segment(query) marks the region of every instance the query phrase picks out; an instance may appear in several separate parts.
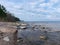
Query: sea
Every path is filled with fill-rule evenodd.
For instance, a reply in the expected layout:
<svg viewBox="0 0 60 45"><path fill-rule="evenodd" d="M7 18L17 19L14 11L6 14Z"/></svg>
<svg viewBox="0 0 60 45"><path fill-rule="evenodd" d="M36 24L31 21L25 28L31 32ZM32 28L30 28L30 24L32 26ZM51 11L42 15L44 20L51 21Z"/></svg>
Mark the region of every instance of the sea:
<svg viewBox="0 0 60 45"><path fill-rule="evenodd" d="M18 37L22 37L24 39L28 42L30 41L35 45L60 45L60 21L27 21L23 23L26 23L32 26L35 25L41 25L43 27L48 27L53 31L51 32L47 32L46 34L42 31L38 30L32 31L31 29L29 30L30 29L24 30L19 30L18 33L19 31ZM43 33L43 36L47 36L49 38L46 40L42 41L40 38L40 37ZM30 42L29 45L32 45ZM42 44L42 42L43 42L43 43Z"/></svg>
<svg viewBox="0 0 60 45"><path fill-rule="evenodd" d="M52 28L52 30L56 31L60 31L60 21L27 21L23 22L26 23L32 26L33 25L39 25Z"/></svg>
<svg viewBox="0 0 60 45"><path fill-rule="evenodd" d="M60 21L26 21L24 22L31 23L60 23Z"/></svg>

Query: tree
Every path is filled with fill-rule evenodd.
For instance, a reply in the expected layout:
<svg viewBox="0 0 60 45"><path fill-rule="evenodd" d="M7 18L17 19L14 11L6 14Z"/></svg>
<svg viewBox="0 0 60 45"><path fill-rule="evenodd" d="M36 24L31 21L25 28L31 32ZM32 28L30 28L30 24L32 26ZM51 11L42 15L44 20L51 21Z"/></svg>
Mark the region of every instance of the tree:
<svg viewBox="0 0 60 45"><path fill-rule="evenodd" d="M8 12L4 6L0 4L0 21L2 21L13 22L20 21L20 19L14 16L9 12Z"/></svg>
<svg viewBox="0 0 60 45"><path fill-rule="evenodd" d="M5 10L4 6L0 5L0 18L4 18L3 17L5 18L7 16L6 13L6 8Z"/></svg>

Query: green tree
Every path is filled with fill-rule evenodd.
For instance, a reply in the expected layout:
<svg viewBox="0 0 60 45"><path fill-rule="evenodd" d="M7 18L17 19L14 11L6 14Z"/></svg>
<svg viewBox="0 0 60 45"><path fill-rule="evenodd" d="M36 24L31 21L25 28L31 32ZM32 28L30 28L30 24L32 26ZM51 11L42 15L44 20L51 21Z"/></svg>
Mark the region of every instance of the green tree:
<svg viewBox="0 0 60 45"><path fill-rule="evenodd" d="M14 16L9 12L8 12L4 6L0 4L0 21L4 21L13 22L20 21L20 19Z"/></svg>
<svg viewBox="0 0 60 45"><path fill-rule="evenodd" d="M6 8L5 10L4 6L0 5L0 17L1 19L6 17L7 16L6 13Z"/></svg>

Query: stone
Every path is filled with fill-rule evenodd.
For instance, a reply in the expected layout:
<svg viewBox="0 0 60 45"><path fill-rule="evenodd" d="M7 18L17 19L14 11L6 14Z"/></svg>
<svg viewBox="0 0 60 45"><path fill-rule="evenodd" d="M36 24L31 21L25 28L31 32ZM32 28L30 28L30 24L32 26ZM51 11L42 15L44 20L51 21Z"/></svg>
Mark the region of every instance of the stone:
<svg viewBox="0 0 60 45"><path fill-rule="evenodd" d="M41 34L40 39L45 40L47 40L47 37L43 35L42 36Z"/></svg>
<svg viewBox="0 0 60 45"><path fill-rule="evenodd" d="M23 26L27 26L28 25L24 23L20 24Z"/></svg>
<svg viewBox="0 0 60 45"><path fill-rule="evenodd" d="M8 37L4 37L3 40L6 41L10 41L9 37L7 36Z"/></svg>

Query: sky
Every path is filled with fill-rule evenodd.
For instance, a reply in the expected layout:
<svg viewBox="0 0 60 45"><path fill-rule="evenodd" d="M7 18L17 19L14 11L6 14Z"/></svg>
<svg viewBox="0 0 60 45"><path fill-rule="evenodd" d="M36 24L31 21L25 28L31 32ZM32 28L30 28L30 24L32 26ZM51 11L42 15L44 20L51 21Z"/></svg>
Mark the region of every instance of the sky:
<svg viewBox="0 0 60 45"><path fill-rule="evenodd" d="M60 0L0 0L0 4L4 5L8 11L12 13L13 15L14 13L14 17L15 16L21 19L21 20L28 21L60 21Z"/></svg>

